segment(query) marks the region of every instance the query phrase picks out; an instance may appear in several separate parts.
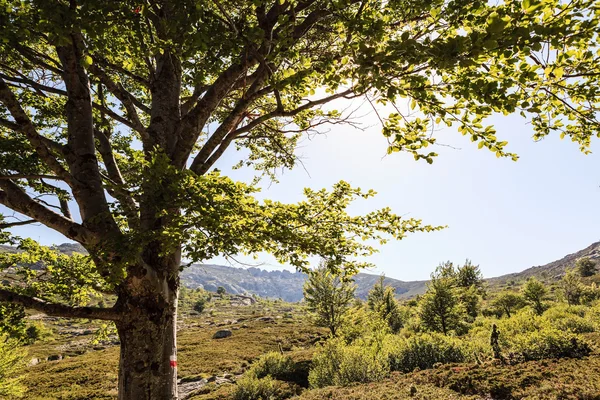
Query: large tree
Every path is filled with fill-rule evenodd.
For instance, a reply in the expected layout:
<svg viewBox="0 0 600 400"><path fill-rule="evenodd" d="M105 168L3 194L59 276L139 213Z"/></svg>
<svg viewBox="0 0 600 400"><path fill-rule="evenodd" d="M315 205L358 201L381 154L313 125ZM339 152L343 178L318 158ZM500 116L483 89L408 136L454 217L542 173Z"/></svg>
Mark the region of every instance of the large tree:
<svg viewBox="0 0 600 400"><path fill-rule="evenodd" d="M255 184L236 183L214 170L215 163L230 149L245 148L239 167L255 168L259 177L275 178L274 171L295 166L294 148L300 138L327 124L353 123L347 114L323 106L335 100L366 98L378 111L391 152L404 151L432 163L433 128L441 123L452 126L498 156L516 157L483 119L495 113L520 113L531 121L537 140L555 130L588 150L590 138L598 134L598 8L594 0L508 0L503 3L467 0L235 0L1 0L0 5L0 203L22 220L0 220L3 229L36 221L85 246L91 257L76 263L58 258L28 242L33 261L44 261L46 272L23 271L24 282L0 287L0 299L59 316L94 318L115 321L121 340L119 395L121 399L176 399L176 309L182 254L189 260L202 261L219 254L271 252L281 261L305 269L308 255L319 255L332 260L332 269L360 267L360 257L373 252L372 239L400 238L407 232L429 229L417 220L402 219L387 209L356 217L345 213L352 198L371 196L342 182L330 192L306 190L306 201L293 205L254 200ZM82 295L94 290L117 294L117 303L108 309L83 305ZM3 265L22 269L31 264L5 261ZM397 109L387 116L377 104ZM410 107L402 108L402 99L409 99Z"/></svg>

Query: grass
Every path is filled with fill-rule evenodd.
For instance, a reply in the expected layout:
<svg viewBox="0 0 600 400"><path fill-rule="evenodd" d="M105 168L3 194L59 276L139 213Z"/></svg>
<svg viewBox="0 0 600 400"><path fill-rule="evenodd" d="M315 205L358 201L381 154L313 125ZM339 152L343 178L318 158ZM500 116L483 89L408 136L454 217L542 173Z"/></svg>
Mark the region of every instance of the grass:
<svg viewBox="0 0 600 400"><path fill-rule="evenodd" d="M273 400L288 398L296 400L430 399L467 400L483 399L600 400L600 355L597 351L584 358L524 362L516 365L501 365L488 362L481 364L453 364L405 374L395 373L381 382L342 387L331 387L313 390L303 390L316 343L326 334L325 330L313 327L303 316L299 306L278 302L262 302L253 306L232 307L226 299L216 299L210 303L205 312L200 315L184 315L178 339L179 359L179 377L186 381L194 381L204 377L226 373L243 374L261 354L282 349L294 360L296 376L288 382L281 382L281 396ZM69 356L61 361L44 362L28 368L25 382L30 387L25 399L38 400L63 399L67 400L115 399L117 395L118 346L114 345L101 350L89 349L84 353L64 351L71 341L91 340L92 335L69 337L60 333L75 329L87 329L93 326L86 321L76 321L66 325L61 321L51 321L55 331L54 340L29 346L30 356L42 358L56 353ZM212 400L231 399L235 392L236 384L208 384L192 396L192 400ZM216 340L211 337L218 329L232 329L233 337ZM597 346L600 342L600 332L583 334L586 338ZM275 322L258 321L263 316L274 316Z"/></svg>
<svg viewBox="0 0 600 400"><path fill-rule="evenodd" d="M220 300L210 306L219 312L204 313L200 316L184 318L184 327L178 334L178 368L179 378L194 380L204 377L226 373L240 374L261 354L281 348L293 352L299 360L305 362L311 358L313 344L325 334L324 330L313 327L302 319L298 310L292 311L292 318L276 318L275 322L263 322L256 319L265 316L283 316L279 308L290 308L289 304L268 302L260 305L241 307L228 307L228 302ZM114 399L117 395L117 374L119 351L118 346L111 346L103 350L89 350L83 354L70 356L60 361L44 362L28 368L26 382L28 386L27 400L49 399L81 400L98 399ZM30 346L29 352L32 357L44 358L54 354L70 354L61 351L68 343L68 338L56 333L55 340ZM231 388L208 385L207 399L225 399ZM234 329L232 337L218 340L211 338L218 329ZM237 323L217 326L236 319Z"/></svg>

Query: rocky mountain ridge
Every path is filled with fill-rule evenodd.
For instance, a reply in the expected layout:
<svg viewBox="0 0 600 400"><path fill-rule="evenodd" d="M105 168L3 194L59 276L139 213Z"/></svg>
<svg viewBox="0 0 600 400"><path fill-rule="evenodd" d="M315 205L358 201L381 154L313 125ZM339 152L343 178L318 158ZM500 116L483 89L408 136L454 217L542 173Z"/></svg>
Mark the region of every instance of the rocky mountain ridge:
<svg viewBox="0 0 600 400"><path fill-rule="evenodd" d="M196 288L200 287L210 291L216 291L219 286L224 287L230 294L249 294L269 298L280 298L291 303L302 300L302 287L306 279L306 274L284 270L269 271L255 267L243 268L210 264L194 264L184 270L181 277L184 285L191 288ZM584 257L589 257L600 262L600 242L596 242L584 249L547 264L529 268L517 273L508 274L497 277L486 279L491 286L499 286L511 281L519 281L534 276L543 281L550 281L559 279L567 269L573 267L578 259ZM385 283L395 288L398 298L409 298L425 292L427 281L404 281L386 277ZM365 299L370 288L379 280L379 275L366 273L360 273L355 276L355 282L357 286L357 297ZM75 252L86 252L79 244L65 243L54 247L60 251L69 255ZM6 246L0 246L0 252L12 252L17 251L14 247Z"/></svg>

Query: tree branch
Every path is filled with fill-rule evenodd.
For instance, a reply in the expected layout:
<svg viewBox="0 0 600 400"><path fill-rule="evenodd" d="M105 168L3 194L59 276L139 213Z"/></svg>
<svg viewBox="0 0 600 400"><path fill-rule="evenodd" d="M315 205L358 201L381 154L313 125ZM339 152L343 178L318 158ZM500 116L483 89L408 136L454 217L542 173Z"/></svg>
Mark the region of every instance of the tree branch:
<svg viewBox="0 0 600 400"><path fill-rule="evenodd" d="M11 209L38 221L43 224L61 233L67 237L82 244L94 244L97 240L95 234L83 226L45 207L40 203L35 201L28 195L20 187L10 180L0 180L0 203Z"/></svg>
<svg viewBox="0 0 600 400"><path fill-rule="evenodd" d="M28 224L39 223L38 221L34 220L24 220L26 221L22 221L10 222L0 223L0 229L5 229L17 226L28 225Z"/></svg>
<svg viewBox="0 0 600 400"><path fill-rule="evenodd" d="M51 175L35 174L12 174L14 175L10 175L0 176L0 180L22 179L44 179L59 180L63 180L59 177Z"/></svg>
<svg viewBox="0 0 600 400"><path fill-rule="evenodd" d="M50 316L69 318L83 318L104 320L111 321L118 321L122 315L113 308L83 307L77 307L45 301L45 300L16 293L11 291L0 288L0 301L19 304L23 306L43 313Z"/></svg>
<svg viewBox="0 0 600 400"><path fill-rule="evenodd" d="M62 146L39 134L33 124L4 80L0 77L0 101L4 104L11 114L15 121L15 124L8 121L1 121L3 126L8 126L26 135L35 151L54 173L71 186L74 183L72 177L66 169L61 165L53 154L49 150L50 146L54 149L62 149Z"/></svg>
<svg viewBox="0 0 600 400"><path fill-rule="evenodd" d="M89 69L124 106L130 119L131 120L135 130L139 132L143 139L147 139L148 135L145 128L142 124L136 109L136 106L145 113L150 114L150 109L138 100L132 95L119 83L114 82L103 70L93 63L89 68Z"/></svg>
<svg viewBox="0 0 600 400"><path fill-rule="evenodd" d="M98 141L98 150L103 160L108 176L114 185L119 186L123 186L125 183L116 160L115 160L111 144L108 137L101 130L95 129L95 135ZM110 190L110 194L120 202L126 214L130 226L139 226L139 217L137 209L138 207L134 199L130 196L128 192L124 190Z"/></svg>

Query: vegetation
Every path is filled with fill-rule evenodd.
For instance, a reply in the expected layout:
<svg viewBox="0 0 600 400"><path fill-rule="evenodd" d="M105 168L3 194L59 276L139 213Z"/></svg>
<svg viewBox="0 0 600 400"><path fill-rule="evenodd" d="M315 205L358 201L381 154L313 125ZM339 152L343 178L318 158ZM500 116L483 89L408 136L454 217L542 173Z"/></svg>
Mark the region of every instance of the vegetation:
<svg viewBox="0 0 600 400"><path fill-rule="evenodd" d="M429 330L443 333L445 335L459 327L464 309L460 305L455 284L454 272L450 273L447 265L440 265L431 276L431 280L428 286L427 292L421 297L419 314L422 324Z"/></svg>
<svg viewBox="0 0 600 400"><path fill-rule="evenodd" d="M523 296L525 299L533 308L538 315L541 315L544 311L546 307L544 301L547 295L547 290L546 286L535 278L531 277L524 286L523 291Z"/></svg>
<svg viewBox="0 0 600 400"><path fill-rule="evenodd" d="M395 297L395 289L389 286L384 286L384 278L382 275L379 281L368 294L367 302L369 309L375 312L386 322L393 333L397 333L403 326L406 317L403 312L398 302Z"/></svg>
<svg viewBox="0 0 600 400"><path fill-rule="evenodd" d="M309 275L304 287L304 295L308 310L312 313L318 326L328 327L332 336L335 336L339 328L343 323L351 303L354 299L355 287L352 282L334 275L331 273L331 269L327 267L326 262L321 262L318 268L312 271Z"/></svg>
<svg viewBox="0 0 600 400"><path fill-rule="evenodd" d="M19 346L17 341L13 339L9 339L6 335L0 335L0 397L5 398L11 398L22 397L25 388L22 384L23 379L22 370L24 366L24 359L26 353L23 348Z"/></svg>
<svg viewBox="0 0 600 400"><path fill-rule="evenodd" d="M594 275L597 271L597 269L596 262L587 257L585 258L579 259L576 263L576 268L581 276L584 277L588 277Z"/></svg>
<svg viewBox="0 0 600 400"><path fill-rule="evenodd" d="M505 313L507 317L510 318L513 312L525 306L525 300L520 294L508 291L505 291L498 294L493 300L492 304L495 309L499 311L499 316Z"/></svg>

